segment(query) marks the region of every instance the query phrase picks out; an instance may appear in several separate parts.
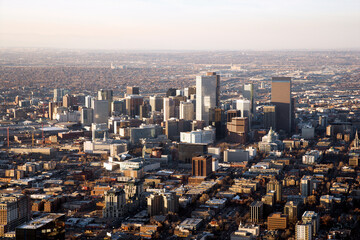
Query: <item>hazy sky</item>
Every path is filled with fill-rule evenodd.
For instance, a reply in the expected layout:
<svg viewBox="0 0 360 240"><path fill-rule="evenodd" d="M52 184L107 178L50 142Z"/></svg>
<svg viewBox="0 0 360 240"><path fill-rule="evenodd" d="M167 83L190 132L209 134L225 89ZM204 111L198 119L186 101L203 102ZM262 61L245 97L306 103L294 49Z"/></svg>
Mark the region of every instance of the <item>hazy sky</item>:
<svg viewBox="0 0 360 240"><path fill-rule="evenodd" d="M360 0L177 0L27 0L0 0L0 47L40 47L63 48L120 49L151 49L168 50L173 49L196 50L241 50L245 49L262 50L285 49L360 49Z"/></svg>

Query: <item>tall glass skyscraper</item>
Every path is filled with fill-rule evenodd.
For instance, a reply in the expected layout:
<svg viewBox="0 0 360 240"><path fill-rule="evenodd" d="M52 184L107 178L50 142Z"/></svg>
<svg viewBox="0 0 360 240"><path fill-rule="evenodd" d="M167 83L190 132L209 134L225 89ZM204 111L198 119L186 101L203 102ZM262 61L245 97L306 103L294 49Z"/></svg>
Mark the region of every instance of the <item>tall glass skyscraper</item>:
<svg viewBox="0 0 360 240"><path fill-rule="evenodd" d="M196 120L201 120L205 121L205 125L209 123L209 109L218 107L220 104L220 76L213 72L209 72L204 76L197 76L196 79Z"/></svg>

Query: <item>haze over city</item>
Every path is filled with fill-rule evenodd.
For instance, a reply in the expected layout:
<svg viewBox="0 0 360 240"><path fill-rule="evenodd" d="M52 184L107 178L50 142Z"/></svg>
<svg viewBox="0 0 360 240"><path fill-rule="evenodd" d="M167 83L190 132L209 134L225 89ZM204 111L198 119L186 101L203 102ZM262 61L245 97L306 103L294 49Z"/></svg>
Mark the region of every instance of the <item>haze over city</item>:
<svg viewBox="0 0 360 240"><path fill-rule="evenodd" d="M87 49L188 50L242 50L315 49L360 49L360 2L356 0L321 0L317 1L305 0L296 0L292 1L278 0L269 1L265 0L225 0L221 1L159 0L146 1L142 0L121 1L109 0L102 1L86 0L71 1L15 0L1 0L0 5L0 47L26 47Z"/></svg>

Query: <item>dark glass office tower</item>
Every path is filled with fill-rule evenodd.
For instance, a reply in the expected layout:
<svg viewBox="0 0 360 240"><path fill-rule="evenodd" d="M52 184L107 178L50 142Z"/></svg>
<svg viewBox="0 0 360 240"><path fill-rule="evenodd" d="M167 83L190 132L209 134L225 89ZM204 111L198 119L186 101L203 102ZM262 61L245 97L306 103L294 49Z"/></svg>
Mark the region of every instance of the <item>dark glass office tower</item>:
<svg viewBox="0 0 360 240"><path fill-rule="evenodd" d="M294 104L292 104L291 93L291 77L273 77L272 80L271 99L271 103L276 106L276 131L282 130L289 134L292 130L293 116L293 108Z"/></svg>

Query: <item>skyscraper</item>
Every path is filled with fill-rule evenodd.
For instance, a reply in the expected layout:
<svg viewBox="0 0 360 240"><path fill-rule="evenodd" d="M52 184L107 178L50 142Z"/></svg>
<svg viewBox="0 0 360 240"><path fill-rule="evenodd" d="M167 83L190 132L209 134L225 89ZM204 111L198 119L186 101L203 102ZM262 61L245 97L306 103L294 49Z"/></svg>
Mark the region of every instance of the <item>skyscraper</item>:
<svg viewBox="0 0 360 240"><path fill-rule="evenodd" d="M140 115L140 107L143 103L143 97L139 95L130 95L126 97L126 108L127 114L132 117L133 117L136 115Z"/></svg>
<svg viewBox="0 0 360 240"><path fill-rule="evenodd" d="M296 222L298 219L300 215L300 202L296 201L289 201L285 204L284 209L284 215L285 213L288 217L288 220L294 222Z"/></svg>
<svg viewBox="0 0 360 240"><path fill-rule="evenodd" d="M236 110L239 110L241 114L241 117L246 117L250 118L251 114L251 104L250 100L244 99L240 99L236 100Z"/></svg>
<svg viewBox="0 0 360 240"><path fill-rule="evenodd" d="M93 122L93 110L94 109L90 108L83 107L81 110L81 121L82 125L86 126L90 126Z"/></svg>
<svg viewBox="0 0 360 240"><path fill-rule="evenodd" d="M231 121L227 123L227 140L231 142L237 142L243 144L245 144L247 141L247 135L249 131L249 121L247 117L244 118L240 117L233 117Z"/></svg>
<svg viewBox="0 0 360 240"><path fill-rule="evenodd" d="M109 111L109 104L108 100L99 100L93 99L92 104L94 110L93 113L93 122L96 123L107 123Z"/></svg>
<svg viewBox="0 0 360 240"><path fill-rule="evenodd" d="M306 224L306 223L310 223L312 227L312 233L314 236L318 233L320 224L320 218L318 214L313 211L305 211L302 216L302 222Z"/></svg>
<svg viewBox="0 0 360 240"><path fill-rule="evenodd" d="M276 107L274 106L264 106L263 108L264 120L263 118L264 128L268 129L273 128L271 129L276 129Z"/></svg>
<svg viewBox="0 0 360 240"><path fill-rule="evenodd" d="M301 179L300 187L301 193L301 195L306 197L311 195L313 194L313 190L317 190L316 189L319 183L319 180L314 179L312 176L303 176Z"/></svg>
<svg viewBox="0 0 360 240"><path fill-rule="evenodd" d="M125 193L123 189L113 188L112 188L105 193L105 207L103 211L103 216L106 218L117 218L123 216L125 212L126 214L126 209L125 205L126 205Z"/></svg>
<svg viewBox="0 0 360 240"><path fill-rule="evenodd" d="M139 87L132 87L128 86L126 90L126 94L127 96L130 95L139 95Z"/></svg>
<svg viewBox="0 0 360 240"><path fill-rule="evenodd" d="M192 174L195 176L208 176L212 171L212 156L210 155L205 155L203 156L193 157L192 160Z"/></svg>
<svg viewBox="0 0 360 240"><path fill-rule="evenodd" d="M149 100L151 108L151 111L161 111L163 108L163 98L159 96L155 95L156 96L150 96Z"/></svg>
<svg viewBox="0 0 360 240"><path fill-rule="evenodd" d="M113 100L113 90L100 89L98 92L98 100L108 100L110 102L114 101Z"/></svg>
<svg viewBox="0 0 360 240"><path fill-rule="evenodd" d="M120 99L122 100L113 101L111 105L111 110L115 115L126 114L126 100L124 99Z"/></svg>
<svg viewBox="0 0 360 240"><path fill-rule="evenodd" d="M3 237L6 232L15 230L15 226L16 227L30 219L30 208L29 201L28 197L18 193L14 194L4 194L0 195L0 237Z"/></svg>
<svg viewBox="0 0 360 240"><path fill-rule="evenodd" d="M272 79L271 100L272 104L276 106L276 131L282 130L289 134L292 130L292 126L293 110L294 112L291 96L291 77L273 77Z"/></svg>
<svg viewBox="0 0 360 240"><path fill-rule="evenodd" d="M186 87L188 88L184 88L184 96L186 96L189 100L192 94L196 94L196 88L194 87Z"/></svg>
<svg viewBox="0 0 360 240"><path fill-rule="evenodd" d="M162 214L175 213L178 211L179 205L179 201L178 197L175 192L168 192L162 191L160 192L156 192L147 197L148 213L150 216Z"/></svg>
<svg viewBox="0 0 360 240"><path fill-rule="evenodd" d="M93 105L92 105L94 97L87 95L89 96L85 96L85 107L89 108L93 108Z"/></svg>
<svg viewBox="0 0 360 240"><path fill-rule="evenodd" d="M276 180L272 180L268 182L266 188L267 186L267 192L271 190L275 191L276 193L276 202L280 202L282 199L282 186L281 182L280 182Z"/></svg>
<svg viewBox="0 0 360 240"><path fill-rule="evenodd" d="M254 115L256 111L255 94L254 86L251 82L250 84L245 84L244 87L243 93L243 97L249 100L250 102L251 115L253 116Z"/></svg>
<svg viewBox="0 0 360 240"><path fill-rule="evenodd" d="M173 99L171 98L164 98L163 101L164 117L164 121L166 121L173 117L175 117L175 103Z"/></svg>
<svg viewBox="0 0 360 240"><path fill-rule="evenodd" d="M310 223L308 223L298 222L295 227L295 239L298 240L311 240L312 238L312 227Z"/></svg>
<svg viewBox="0 0 360 240"><path fill-rule="evenodd" d="M53 100L54 102L58 102L62 101L63 96L67 94L68 92L69 94L69 91L64 89L54 89L53 96Z"/></svg>
<svg viewBox="0 0 360 240"><path fill-rule="evenodd" d="M219 106L220 98L220 76L213 72L209 72L204 76L197 76L196 79L196 120L204 120L207 125L209 121L209 109L214 108Z"/></svg>
<svg viewBox="0 0 360 240"><path fill-rule="evenodd" d="M251 222L260 222L262 220L263 216L263 211L264 203L260 201L255 201L250 204L250 216Z"/></svg>
<svg viewBox="0 0 360 240"><path fill-rule="evenodd" d="M180 104L180 119L189 120L194 120L194 107L192 102L187 102L181 101Z"/></svg>
<svg viewBox="0 0 360 240"><path fill-rule="evenodd" d="M111 106L113 99L113 90L100 89L98 92L98 100L107 100L108 102L108 111L110 117L111 115Z"/></svg>

